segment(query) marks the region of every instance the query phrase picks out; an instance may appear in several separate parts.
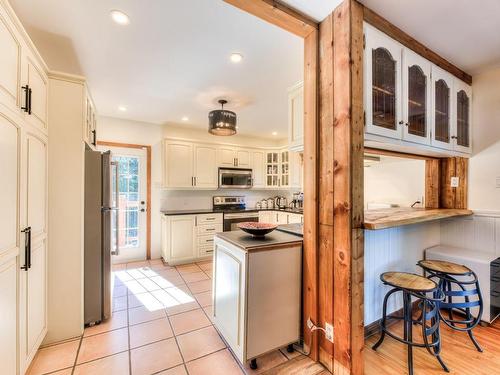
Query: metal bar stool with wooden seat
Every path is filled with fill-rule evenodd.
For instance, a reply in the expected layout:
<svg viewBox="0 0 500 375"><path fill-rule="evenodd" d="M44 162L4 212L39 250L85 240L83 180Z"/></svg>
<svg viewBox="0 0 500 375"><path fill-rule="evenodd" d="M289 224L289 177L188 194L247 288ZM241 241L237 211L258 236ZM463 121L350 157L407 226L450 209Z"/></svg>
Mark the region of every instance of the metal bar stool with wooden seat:
<svg viewBox="0 0 500 375"><path fill-rule="evenodd" d="M416 263L427 272L429 279L437 279L439 287L443 292L445 296L444 301L440 303L440 317L443 322L452 329L458 331L467 332L474 345L479 352L483 351L474 336L472 330L480 322L483 310L483 301L477 275L470 269L466 266L446 261L436 260L422 260ZM453 310L461 312L465 317L460 319L453 316ZM479 310L475 318L470 309L476 308ZM447 317L443 316L441 309L448 312Z"/></svg>
<svg viewBox="0 0 500 375"><path fill-rule="evenodd" d="M444 297L436 282L425 277L410 273L398 272L386 272L379 277L384 284L394 287L385 296L383 304L383 316L380 324L381 336L372 348L374 351L381 345L386 335L387 335L398 341L407 345L408 365L408 371L410 375L413 375L413 347L417 347L426 348L429 353L435 357L446 372L450 372L440 356L441 345L440 328L439 302L443 301ZM387 304L389 297L397 292L403 292L403 316L387 316ZM402 338L389 331L387 327L387 321L391 319L396 319L403 320L404 326L404 337ZM422 334L423 342L417 342L413 341L413 323L420 323L422 328ZM421 312L419 320L413 320L413 313L412 296L420 300L418 305Z"/></svg>

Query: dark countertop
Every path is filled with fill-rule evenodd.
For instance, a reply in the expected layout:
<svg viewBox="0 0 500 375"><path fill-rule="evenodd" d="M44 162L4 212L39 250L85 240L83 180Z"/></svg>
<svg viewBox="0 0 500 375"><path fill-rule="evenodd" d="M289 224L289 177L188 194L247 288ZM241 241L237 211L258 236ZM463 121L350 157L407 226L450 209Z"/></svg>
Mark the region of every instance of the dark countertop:
<svg viewBox="0 0 500 375"><path fill-rule="evenodd" d="M248 208L244 210L230 210L224 211L209 209L202 209L180 210L171 210L161 211L162 214L167 216L180 215L208 214L217 213L226 213L249 212L269 211L286 212L299 214L303 214L303 209L293 209L289 208L283 209L264 209Z"/></svg>
<svg viewBox="0 0 500 375"><path fill-rule="evenodd" d="M294 224L289 224L279 225L277 229L277 230L288 233L303 237L303 224L297 223L292 223Z"/></svg>
<svg viewBox="0 0 500 375"><path fill-rule="evenodd" d="M254 237L240 230L227 232L217 233L214 237L224 240L246 251L269 249L283 245L293 245L302 244L303 240L302 237L276 230L264 237Z"/></svg>

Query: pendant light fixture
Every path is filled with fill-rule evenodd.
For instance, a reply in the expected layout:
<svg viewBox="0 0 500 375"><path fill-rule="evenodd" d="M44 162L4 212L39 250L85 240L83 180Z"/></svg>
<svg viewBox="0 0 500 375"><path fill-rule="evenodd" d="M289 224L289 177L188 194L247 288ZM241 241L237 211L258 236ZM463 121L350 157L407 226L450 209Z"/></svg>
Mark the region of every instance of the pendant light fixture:
<svg viewBox="0 0 500 375"><path fill-rule="evenodd" d="M227 104L227 100L222 99L218 101L221 105L221 109L211 111L208 116L209 120L209 133L219 136L228 136L236 134L236 122L237 118L236 113L223 109L224 105Z"/></svg>

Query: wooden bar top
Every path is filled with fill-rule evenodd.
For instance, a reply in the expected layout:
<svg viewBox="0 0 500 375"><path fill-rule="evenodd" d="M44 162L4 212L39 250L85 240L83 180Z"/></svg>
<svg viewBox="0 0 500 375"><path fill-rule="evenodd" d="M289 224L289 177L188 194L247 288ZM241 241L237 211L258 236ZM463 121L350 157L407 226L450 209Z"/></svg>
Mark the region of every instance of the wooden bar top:
<svg viewBox="0 0 500 375"><path fill-rule="evenodd" d="M375 209L373 210L365 210L364 215L364 228L370 230L384 229L394 227L419 223L455 217L472 215L474 213L470 210L462 209L437 209L415 208L400 208Z"/></svg>

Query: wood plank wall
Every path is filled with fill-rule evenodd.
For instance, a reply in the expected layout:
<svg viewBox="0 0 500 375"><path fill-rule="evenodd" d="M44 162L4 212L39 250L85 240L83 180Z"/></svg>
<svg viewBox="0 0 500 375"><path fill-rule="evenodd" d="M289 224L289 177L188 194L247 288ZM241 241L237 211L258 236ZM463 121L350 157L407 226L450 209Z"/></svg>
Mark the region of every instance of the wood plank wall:
<svg viewBox="0 0 500 375"><path fill-rule="evenodd" d="M439 190L439 208L449 208L466 209L468 204L467 200L468 200L467 192L468 188L468 159L462 157L440 158ZM459 177L459 187L451 187L451 177Z"/></svg>

